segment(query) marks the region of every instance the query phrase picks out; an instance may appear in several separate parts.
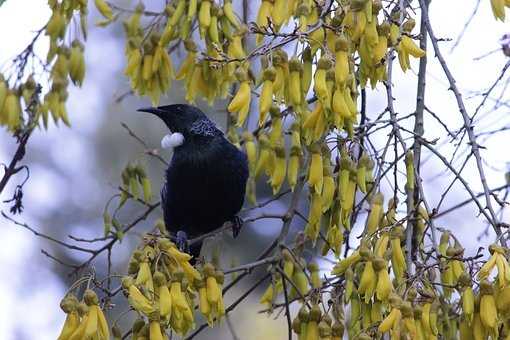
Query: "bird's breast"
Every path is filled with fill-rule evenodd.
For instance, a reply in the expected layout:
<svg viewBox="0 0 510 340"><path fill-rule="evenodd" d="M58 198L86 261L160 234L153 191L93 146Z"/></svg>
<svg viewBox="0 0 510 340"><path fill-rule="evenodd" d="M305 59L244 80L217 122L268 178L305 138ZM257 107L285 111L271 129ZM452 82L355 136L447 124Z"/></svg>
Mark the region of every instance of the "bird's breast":
<svg viewBox="0 0 510 340"><path fill-rule="evenodd" d="M166 197L165 208L165 219L172 229L184 228L195 234L201 234L220 227L224 222L232 218L241 208L244 200L245 188L248 173L246 161L246 157L233 146L228 144L223 147L218 147L202 150L180 150L175 153L170 166L167 171Z"/></svg>

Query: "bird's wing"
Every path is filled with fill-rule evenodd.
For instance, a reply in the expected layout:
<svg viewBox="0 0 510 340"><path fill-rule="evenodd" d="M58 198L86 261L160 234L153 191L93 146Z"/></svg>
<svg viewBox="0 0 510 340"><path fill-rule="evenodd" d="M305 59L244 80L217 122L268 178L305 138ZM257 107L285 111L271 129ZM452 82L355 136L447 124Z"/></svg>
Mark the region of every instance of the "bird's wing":
<svg viewBox="0 0 510 340"><path fill-rule="evenodd" d="M167 204L167 199L166 195L167 191L167 183L166 180L163 186L162 185L161 194L161 205L163 208L164 218L164 219L165 224L168 228L169 222L167 218L168 217L166 211L167 209L164 208Z"/></svg>

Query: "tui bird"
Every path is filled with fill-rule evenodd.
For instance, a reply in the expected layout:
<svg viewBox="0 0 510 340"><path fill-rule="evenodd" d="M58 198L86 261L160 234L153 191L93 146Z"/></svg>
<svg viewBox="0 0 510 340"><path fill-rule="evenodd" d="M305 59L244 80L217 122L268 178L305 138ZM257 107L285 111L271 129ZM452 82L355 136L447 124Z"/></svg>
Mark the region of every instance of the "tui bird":
<svg viewBox="0 0 510 340"><path fill-rule="evenodd" d="M161 192L162 206L165 224L170 233L176 233L177 243L181 249L188 250L195 259L200 255L201 241L187 248L187 240L210 232L219 228L227 221L232 221L234 238L239 231L242 222L236 215L243 205L248 174L247 156L227 140L211 120L198 108L183 104L176 104L156 107L144 108L137 110L154 114L162 120L173 134L164 137L161 145L173 147L174 151L170 164L166 171L166 181Z"/></svg>

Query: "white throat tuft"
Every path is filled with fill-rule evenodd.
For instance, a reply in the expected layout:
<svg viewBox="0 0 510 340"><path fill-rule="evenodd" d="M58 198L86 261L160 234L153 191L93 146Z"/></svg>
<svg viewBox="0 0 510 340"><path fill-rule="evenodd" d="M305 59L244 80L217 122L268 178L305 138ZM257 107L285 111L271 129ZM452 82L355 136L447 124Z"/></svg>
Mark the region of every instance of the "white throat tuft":
<svg viewBox="0 0 510 340"><path fill-rule="evenodd" d="M181 133L175 132L177 133L168 134L163 137L161 141L161 144L162 148L168 149L172 149L177 147L183 144L184 142L184 137Z"/></svg>

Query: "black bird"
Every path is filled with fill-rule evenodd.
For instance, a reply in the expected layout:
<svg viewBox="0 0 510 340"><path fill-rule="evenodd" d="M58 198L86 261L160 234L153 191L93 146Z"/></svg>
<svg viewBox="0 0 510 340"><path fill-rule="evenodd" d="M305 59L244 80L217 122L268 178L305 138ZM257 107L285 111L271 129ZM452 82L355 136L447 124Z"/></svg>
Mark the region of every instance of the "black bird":
<svg viewBox="0 0 510 340"><path fill-rule="evenodd" d="M234 226L233 232L236 237L242 222L236 215L243 205L248 174L247 156L226 139L223 134L215 125L200 109L189 105L181 104L171 105L139 109L138 111L153 113L163 121L172 133L172 138L177 135L180 145L175 146L173 156L166 172L166 182L161 191L162 206L166 227L170 233L177 235L177 241L180 247L187 250L187 239L196 237L210 232L219 228L227 221L231 221ZM191 245L189 250L196 260L200 253L201 242Z"/></svg>

